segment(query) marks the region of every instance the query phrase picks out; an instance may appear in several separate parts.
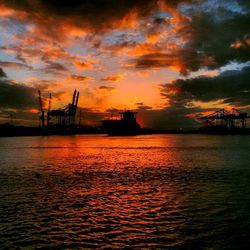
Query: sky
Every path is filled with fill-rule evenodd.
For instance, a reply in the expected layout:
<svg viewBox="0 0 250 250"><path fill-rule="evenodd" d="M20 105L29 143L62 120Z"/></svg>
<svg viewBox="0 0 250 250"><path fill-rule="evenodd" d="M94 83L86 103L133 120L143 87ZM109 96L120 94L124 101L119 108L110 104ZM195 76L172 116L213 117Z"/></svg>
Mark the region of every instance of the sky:
<svg viewBox="0 0 250 250"><path fill-rule="evenodd" d="M231 109L235 107L243 111L250 112L250 0L129 0L17 0L0 0L0 123L8 122L11 118L16 125L37 125L39 114L38 90L41 90L45 109L47 108L49 93L52 93L52 109L62 108L71 102L74 89L80 91L79 108L83 114L82 122L87 125L96 125L112 111L116 112L130 109L138 112L138 120L141 126L162 129L199 127L197 117L222 108Z"/></svg>

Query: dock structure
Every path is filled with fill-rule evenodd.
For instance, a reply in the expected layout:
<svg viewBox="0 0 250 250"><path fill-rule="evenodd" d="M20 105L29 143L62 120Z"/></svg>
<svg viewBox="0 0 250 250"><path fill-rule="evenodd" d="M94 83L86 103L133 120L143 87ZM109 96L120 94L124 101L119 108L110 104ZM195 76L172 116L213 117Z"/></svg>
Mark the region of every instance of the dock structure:
<svg viewBox="0 0 250 250"><path fill-rule="evenodd" d="M231 108L233 109L230 111L223 109L218 110L208 115L200 117L198 119L203 121L204 125L207 127L211 127L229 130L229 131L238 130L245 130L246 128L247 119L250 118L246 112L242 112L235 108Z"/></svg>
<svg viewBox="0 0 250 250"><path fill-rule="evenodd" d="M74 91L72 99L72 103L71 103L64 107L59 109L51 110L51 92L49 95L49 102L47 112L47 123L45 123L45 111L43 105L40 89L38 92L39 96L40 112L41 113L40 118L43 127L47 126L48 127L56 126L61 127L66 127L75 126L76 124L76 113L78 104L79 96L80 95L79 91Z"/></svg>

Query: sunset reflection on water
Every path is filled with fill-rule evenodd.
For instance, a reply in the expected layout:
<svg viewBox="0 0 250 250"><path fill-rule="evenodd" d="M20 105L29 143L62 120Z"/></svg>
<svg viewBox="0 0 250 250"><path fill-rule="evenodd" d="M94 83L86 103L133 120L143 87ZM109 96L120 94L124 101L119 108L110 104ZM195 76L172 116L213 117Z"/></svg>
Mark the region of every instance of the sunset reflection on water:
<svg viewBox="0 0 250 250"><path fill-rule="evenodd" d="M249 229L249 197L248 193L250 172L248 168L250 143L247 137L233 137L190 135L153 135L129 137L111 137L100 135L88 135L84 136L61 136L10 138L0 138L1 174L0 196L1 200L1 246L8 248L16 247L33 248L54 247L61 248L122 248L126 247L145 248L165 248L202 249L206 248L219 249L237 245L240 240L244 239L243 248L247 249L249 239L246 233ZM237 230L231 231L232 222Z"/></svg>

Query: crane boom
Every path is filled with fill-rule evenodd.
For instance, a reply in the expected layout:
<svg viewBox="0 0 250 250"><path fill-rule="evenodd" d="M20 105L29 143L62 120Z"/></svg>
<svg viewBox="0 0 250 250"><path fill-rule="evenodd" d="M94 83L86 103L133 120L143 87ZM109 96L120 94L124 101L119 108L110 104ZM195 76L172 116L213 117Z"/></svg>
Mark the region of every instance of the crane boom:
<svg viewBox="0 0 250 250"><path fill-rule="evenodd" d="M79 94L79 90L77 93L75 105L75 111L76 111L78 104Z"/></svg>
<svg viewBox="0 0 250 250"><path fill-rule="evenodd" d="M51 92L49 95L49 101L47 113L47 128L50 124L50 120L51 120L50 114L51 110Z"/></svg>
<svg viewBox="0 0 250 250"><path fill-rule="evenodd" d="M38 90L39 100L39 102L41 114L40 118L42 122L42 126L44 129L45 125L45 119L43 106L41 94L40 90Z"/></svg>
<svg viewBox="0 0 250 250"><path fill-rule="evenodd" d="M76 90L75 88L73 95L72 102L72 106L76 105L75 104Z"/></svg>
<svg viewBox="0 0 250 250"><path fill-rule="evenodd" d="M51 110L51 92L49 95L49 101L48 112L52 111Z"/></svg>

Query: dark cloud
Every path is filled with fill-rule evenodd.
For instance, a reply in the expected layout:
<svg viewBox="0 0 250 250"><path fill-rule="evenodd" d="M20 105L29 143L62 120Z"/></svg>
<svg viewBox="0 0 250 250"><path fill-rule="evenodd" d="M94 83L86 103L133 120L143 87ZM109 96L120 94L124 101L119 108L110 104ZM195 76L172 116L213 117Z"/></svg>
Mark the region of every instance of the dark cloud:
<svg viewBox="0 0 250 250"><path fill-rule="evenodd" d="M101 120L105 118L106 113L102 112L101 112L98 110L93 109L89 108L86 108L78 107L77 118L78 122L79 120L79 114L81 111L81 125L90 126L101 126Z"/></svg>
<svg viewBox="0 0 250 250"><path fill-rule="evenodd" d="M8 68L15 68L26 69L31 70L32 68L32 67L26 64L14 62L4 61L0 61L0 66Z"/></svg>
<svg viewBox="0 0 250 250"><path fill-rule="evenodd" d="M239 3L244 6L250 7L250 2L247 0L238 0Z"/></svg>
<svg viewBox="0 0 250 250"><path fill-rule="evenodd" d="M37 91L35 88L29 87L20 83L21 84L17 84L7 80L0 80L0 108L24 109L34 108L38 108L38 104Z"/></svg>
<svg viewBox="0 0 250 250"><path fill-rule="evenodd" d="M35 86L28 86L21 83L14 83L13 81L1 79L0 82L0 123L9 122L11 116L13 120L15 125L28 125L37 126L38 122L39 112L38 89L42 90L41 91L43 105L45 109L47 108L48 98L48 87L53 85L51 81L42 81ZM60 96L66 92L54 92L51 97L60 100Z"/></svg>
<svg viewBox="0 0 250 250"><path fill-rule="evenodd" d="M162 87L161 95L168 100L170 100L171 105L174 105L178 103L184 105L188 104L189 102L196 101L206 102L222 100L224 102L236 106L242 106L250 104L250 87L249 83L250 75L250 67L246 67L240 70L226 71L217 76L213 77L199 77L185 80L179 79L171 83L164 84Z"/></svg>
<svg viewBox="0 0 250 250"><path fill-rule="evenodd" d="M194 119L189 117L189 115L201 111L201 109L197 108L185 108L184 106L178 105L180 106L173 106L166 108L158 110L138 110L138 122L143 121L142 127L146 127L156 129L176 129L181 128L188 129L198 127L201 125L194 120Z"/></svg>
<svg viewBox="0 0 250 250"><path fill-rule="evenodd" d="M109 92L113 91L114 90L116 89L114 87L106 86L99 86L98 88L99 90L103 90Z"/></svg>
<svg viewBox="0 0 250 250"><path fill-rule="evenodd" d="M63 65L59 63L55 62L48 62L47 69L50 71L68 71L68 69Z"/></svg>
<svg viewBox="0 0 250 250"><path fill-rule="evenodd" d="M5 110L1 110L0 115L0 124L9 123L14 123L12 124L16 126L18 125L33 126L37 126L38 124L38 116L39 118L37 111L33 110L34 111L30 110L14 109L16 110L11 109L7 109Z"/></svg>
<svg viewBox="0 0 250 250"><path fill-rule="evenodd" d="M105 111L109 113L117 114L121 111L120 110L115 108L110 108Z"/></svg>
<svg viewBox="0 0 250 250"><path fill-rule="evenodd" d="M185 15L176 19L176 25L171 28L175 33L152 45L152 48L158 48L157 53L146 53L137 57L132 60L132 64L139 69L155 69L169 67L174 67L183 74L187 74L192 71L196 71L202 68L214 69L225 65L231 62L246 62L250 60L250 30L249 26L250 20L250 8L249 4L242 5L244 1L238 1L242 8L240 12L218 5L214 6L210 5L208 9L201 5L192 5L181 14ZM171 39L182 40L180 44L176 43L174 47L169 43ZM150 30L145 30L145 34L150 33ZM209 1L201 1L201 3L205 3Z"/></svg>
<svg viewBox="0 0 250 250"><path fill-rule="evenodd" d="M143 18L159 8L158 1L154 0L120 0L118 5L116 0L87 0L81 1L75 0L71 1L65 0L42 0L32 1L22 0L16 1L6 0L2 0L1 3L6 6L19 10L27 12L33 19L42 23L41 16L47 16L55 20L67 17L68 20L75 25L89 27L99 32L104 30L108 30L118 24L120 20L126 17L129 13L136 12L139 18ZM161 1L172 7L176 7L181 2L192 2L190 1L169 0L167 1Z"/></svg>
<svg viewBox="0 0 250 250"><path fill-rule="evenodd" d="M131 61L135 63L135 67L139 69L156 69L161 68L168 67L172 65L176 65L178 59L177 55L173 54L157 53L149 53L151 54L146 54L139 57Z"/></svg>
<svg viewBox="0 0 250 250"><path fill-rule="evenodd" d="M3 68L0 68L0 78L3 77L7 77L6 73L1 69Z"/></svg>
<svg viewBox="0 0 250 250"><path fill-rule="evenodd" d="M32 48L30 46L28 47L23 47L11 45L7 46L1 46L0 49L6 53L12 53L16 55L16 59L20 61L24 64L26 64L29 58L32 58L37 57L41 55L41 50Z"/></svg>
<svg viewBox="0 0 250 250"><path fill-rule="evenodd" d="M144 110L150 110L153 108L150 106L146 105L142 102L139 102L135 104L137 107L137 111Z"/></svg>
<svg viewBox="0 0 250 250"><path fill-rule="evenodd" d="M47 61L46 63L46 67L42 68L41 70L45 72L45 73L52 74L60 74L67 73L69 71L67 67L66 67L62 64L57 62Z"/></svg>
<svg viewBox="0 0 250 250"><path fill-rule="evenodd" d="M72 80L81 81L90 81L94 79L92 78L87 76L77 75L76 74L72 74L71 77Z"/></svg>
<svg viewBox="0 0 250 250"><path fill-rule="evenodd" d="M212 69L225 65L232 61L245 62L250 59L250 44L245 43L243 47L237 47L233 45L238 39L243 40L250 32L249 24L250 20L249 10L245 9L246 12L234 12L220 8L214 13L205 11L202 13L195 12L191 14L192 19L190 23L182 32L188 41L184 50L180 52L180 55L184 65L187 70L196 70L202 67L206 67ZM186 53L187 48L190 53Z"/></svg>

